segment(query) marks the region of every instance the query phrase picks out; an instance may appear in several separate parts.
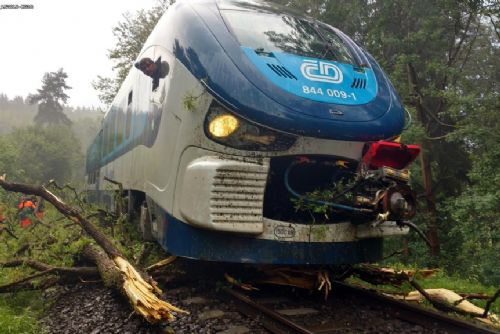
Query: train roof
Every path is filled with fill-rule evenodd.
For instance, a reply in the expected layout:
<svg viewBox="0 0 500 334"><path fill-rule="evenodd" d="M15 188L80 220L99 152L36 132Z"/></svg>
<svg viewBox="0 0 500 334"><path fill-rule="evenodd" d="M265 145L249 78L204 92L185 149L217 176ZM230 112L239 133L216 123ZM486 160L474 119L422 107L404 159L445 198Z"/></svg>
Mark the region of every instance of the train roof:
<svg viewBox="0 0 500 334"><path fill-rule="evenodd" d="M341 31L290 9L268 1L212 0L179 1L169 8L156 27L142 50L154 45L160 45L173 54L221 102L244 118L288 133L341 140L378 140L400 134L404 124L403 108L394 89L378 64L370 55ZM289 30L298 35L293 39L279 35ZM334 41L334 48L326 44L322 36L326 36L328 41Z"/></svg>

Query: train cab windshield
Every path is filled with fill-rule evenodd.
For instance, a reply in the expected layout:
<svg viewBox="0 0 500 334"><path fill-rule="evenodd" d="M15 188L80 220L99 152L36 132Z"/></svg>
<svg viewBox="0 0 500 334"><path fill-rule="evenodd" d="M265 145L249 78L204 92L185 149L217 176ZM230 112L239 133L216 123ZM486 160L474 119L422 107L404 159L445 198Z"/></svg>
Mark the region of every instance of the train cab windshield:
<svg viewBox="0 0 500 334"><path fill-rule="evenodd" d="M326 26L287 14L280 14L269 12L265 10L220 9L221 13L228 27L242 46L253 48L256 53L260 54L269 55L274 52L283 52L301 56L357 65L346 43L332 30Z"/></svg>

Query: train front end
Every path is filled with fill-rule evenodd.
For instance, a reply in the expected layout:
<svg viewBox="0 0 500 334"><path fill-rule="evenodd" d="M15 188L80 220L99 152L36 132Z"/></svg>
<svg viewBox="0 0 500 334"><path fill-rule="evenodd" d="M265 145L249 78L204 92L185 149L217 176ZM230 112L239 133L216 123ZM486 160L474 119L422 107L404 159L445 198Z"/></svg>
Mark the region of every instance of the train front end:
<svg viewBox="0 0 500 334"><path fill-rule="evenodd" d="M381 258L383 237L408 234L407 222L415 213L415 196L409 185L408 166L420 152L418 146L400 144L397 139L404 127L405 113L395 90L375 60L339 30L322 23L290 13L265 2L223 1L189 2L192 19L176 41L175 56L202 86L206 108L195 130L204 132L187 145L180 158L172 213L165 216L166 228L163 241L166 248L177 255L219 261L283 264L339 264L376 261Z"/></svg>

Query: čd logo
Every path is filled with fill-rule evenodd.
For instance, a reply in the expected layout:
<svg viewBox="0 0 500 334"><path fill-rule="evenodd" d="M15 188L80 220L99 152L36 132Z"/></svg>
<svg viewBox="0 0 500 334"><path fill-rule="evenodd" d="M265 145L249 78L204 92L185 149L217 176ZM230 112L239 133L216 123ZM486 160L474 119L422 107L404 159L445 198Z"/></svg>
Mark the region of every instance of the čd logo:
<svg viewBox="0 0 500 334"><path fill-rule="evenodd" d="M321 61L311 60L304 60L300 68L302 75L309 80L314 81L333 83L337 84L343 82L343 75L341 70L334 64Z"/></svg>

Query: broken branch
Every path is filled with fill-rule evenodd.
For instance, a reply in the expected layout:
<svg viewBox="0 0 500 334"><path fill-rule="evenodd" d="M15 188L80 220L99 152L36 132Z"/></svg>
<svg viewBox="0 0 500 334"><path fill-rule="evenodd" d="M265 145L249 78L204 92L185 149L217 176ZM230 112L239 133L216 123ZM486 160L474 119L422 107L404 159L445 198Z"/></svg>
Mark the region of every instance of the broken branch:
<svg viewBox="0 0 500 334"><path fill-rule="evenodd" d="M153 272L165 267L176 260L178 258L175 256L170 256L150 266L145 269L147 273Z"/></svg>
<svg viewBox="0 0 500 334"><path fill-rule="evenodd" d="M26 194L40 196L50 203L60 212L71 220L79 224L86 233L91 236L104 251L119 269L121 276L121 286L120 291L126 295L135 311L140 314L149 322L153 323L166 320L173 320L174 316L171 312L188 313L158 298L154 292L159 290L154 282L152 285L145 281L130 263L125 258L115 245L77 210L66 204L62 200L52 193L45 186L35 186L24 184L11 182L7 182L4 175L0 177L0 186L8 191L19 192Z"/></svg>
<svg viewBox="0 0 500 334"><path fill-rule="evenodd" d="M488 315L489 310L491 306L496 300L500 295L500 289L498 289L494 295L487 301L484 312L483 311L482 317L486 318Z"/></svg>

